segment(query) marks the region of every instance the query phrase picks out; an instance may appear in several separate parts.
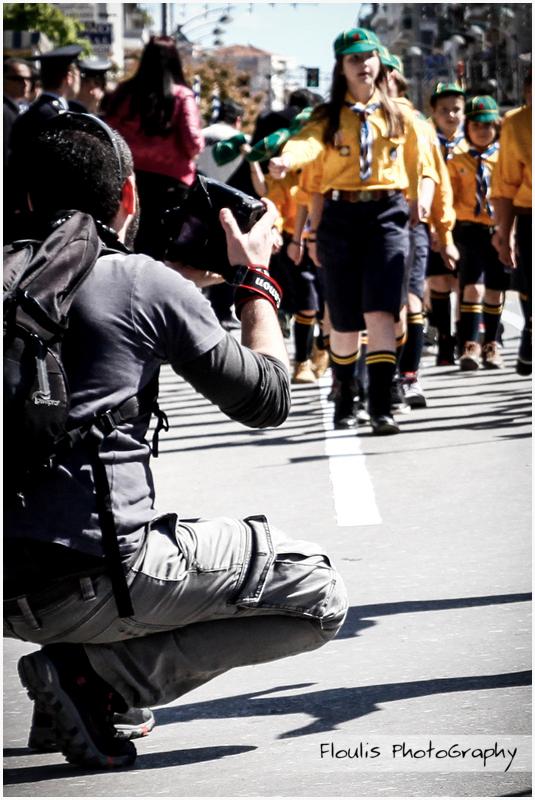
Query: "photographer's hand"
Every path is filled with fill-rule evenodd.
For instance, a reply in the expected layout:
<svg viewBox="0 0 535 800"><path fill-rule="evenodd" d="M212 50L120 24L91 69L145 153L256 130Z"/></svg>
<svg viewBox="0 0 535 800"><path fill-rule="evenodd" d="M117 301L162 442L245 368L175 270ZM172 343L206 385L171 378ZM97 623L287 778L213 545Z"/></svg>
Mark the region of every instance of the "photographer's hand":
<svg viewBox="0 0 535 800"><path fill-rule="evenodd" d="M228 257L231 265L248 265L267 270L273 247L273 238L272 229L279 214L274 204L267 199L263 199L262 203L266 204L267 211L248 233L242 233L231 211L227 208L220 211L219 217L226 236Z"/></svg>
<svg viewBox="0 0 535 800"><path fill-rule="evenodd" d="M272 228L278 216L277 208L268 200L264 200L268 210L246 235L241 232L230 209L221 209L220 220L226 236L229 262L233 265L247 265L267 272L272 249ZM277 358L289 369L288 355L274 305L267 299L258 296L241 305L241 334L242 344L254 351Z"/></svg>

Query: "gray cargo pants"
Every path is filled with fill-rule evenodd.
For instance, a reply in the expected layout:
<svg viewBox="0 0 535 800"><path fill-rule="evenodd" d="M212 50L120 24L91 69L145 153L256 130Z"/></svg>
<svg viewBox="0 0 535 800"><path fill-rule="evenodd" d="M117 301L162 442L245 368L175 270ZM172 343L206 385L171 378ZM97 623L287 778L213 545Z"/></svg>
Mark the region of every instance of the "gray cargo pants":
<svg viewBox="0 0 535 800"><path fill-rule="evenodd" d="M129 569L128 578L135 615L119 619L107 575L69 580L65 585L65 595L51 602L30 596L21 599L5 618L5 635L41 644L61 642L82 643L95 671L122 695L129 707L139 707L165 704L231 668L265 662L318 648L335 636L345 618L347 603L345 586L320 545L300 540L289 540L281 531L271 528L264 517L181 521L169 514L151 524L142 547Z"/></svg>

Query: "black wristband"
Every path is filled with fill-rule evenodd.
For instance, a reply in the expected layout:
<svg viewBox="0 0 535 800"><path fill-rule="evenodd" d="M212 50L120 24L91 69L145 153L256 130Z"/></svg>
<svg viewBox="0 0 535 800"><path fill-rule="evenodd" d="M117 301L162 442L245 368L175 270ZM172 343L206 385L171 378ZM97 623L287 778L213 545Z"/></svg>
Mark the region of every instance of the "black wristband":
<svg viewBox="0 0 535 800"><path fill-rule="evenodd" d="M282 295L282 291L278 283L266 272L258 268L243 266L237 266L232 281L226 281L237 287L236 289L234 302L237 315L239 319L241 315L241 306L248 301L259 297L270 301L276 311L280 306Z"/></svg>

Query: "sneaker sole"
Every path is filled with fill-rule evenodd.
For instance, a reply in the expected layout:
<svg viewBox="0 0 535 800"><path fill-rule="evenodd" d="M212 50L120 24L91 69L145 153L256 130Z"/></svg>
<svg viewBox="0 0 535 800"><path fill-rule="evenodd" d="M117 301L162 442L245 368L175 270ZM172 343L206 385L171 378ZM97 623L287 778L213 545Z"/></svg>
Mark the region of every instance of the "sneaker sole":
<svg viewBox="0 0 535 800"><path fill-rule="evenodd" d="M58 752L60 749L58 743L51 733L51 728L33 728L28 740L27 747L35 752L44 753ZM114 724L117 739L132 740L145 737L150 734L156 723L154 716L141 725Z"/></svg>
<svg viewBox="0 0 535 800"><path fill-rule="evenodd" d="M62 689L55 666L41 651L21 658L18 664L18 671L21 682L28 692L30 699L38 701L54 720L54 730L59 748L69 763L94 768L118 768L128 766L134 763L137 753L134 745L126 743L127 751L121 755L110 755L100 752L92 739L78 710L67 693Z"/></svg>
<svg viewBox="0 0 535 800"><path fill-rule="evenodd" d="M473 371L479 369L479 362L472 359L467 358L460 361L459 364L461 371Z"/></svg>
<svg viewBox="0 0 535 800"><path fill-rule="evenodd" d="M130 740L144 737L150 734L155 725L155 719L153 715L152 718L142 725L135 726L129 725L123 725L115 724L114 726L116 729L117 733L116 735L118 739L123 739Z"/></svg>
<svg viewBox="0 0 535 800"><path fill-rule="evenodd" d="M393 425L382 425L376 427L372 426L372 431L374 435L378 435L382 436L400 434L400 427Z"/></svg>
<svg viewBox="0 0 535 800"><path fill-rule="evenodd" d="M427 402L425 397L416 397L412 398L410 397L406 397L406 402L411 409L419 408L423 408L427 407Z"/></svg>

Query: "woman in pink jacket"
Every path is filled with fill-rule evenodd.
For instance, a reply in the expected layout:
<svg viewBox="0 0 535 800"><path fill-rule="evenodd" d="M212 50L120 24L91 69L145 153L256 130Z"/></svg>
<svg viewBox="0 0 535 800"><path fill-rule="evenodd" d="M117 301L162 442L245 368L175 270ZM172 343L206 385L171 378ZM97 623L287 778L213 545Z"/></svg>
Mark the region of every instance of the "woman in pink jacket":
<svg viewBox="0 0 535 800"><path fill-rule="evenodd" d="M195 177L195 159L204 147L199 112L193 93L186 83L179 54L174 40L170 37L152 37L144 49L138 69L134 76L119 85L107 104L106 121L124 137L132 151L141 208L140 224L135 244L136 251L146 253L156 258L163 257L163 240L161 228L161 219L164 210L179 204Z"/></svg>

